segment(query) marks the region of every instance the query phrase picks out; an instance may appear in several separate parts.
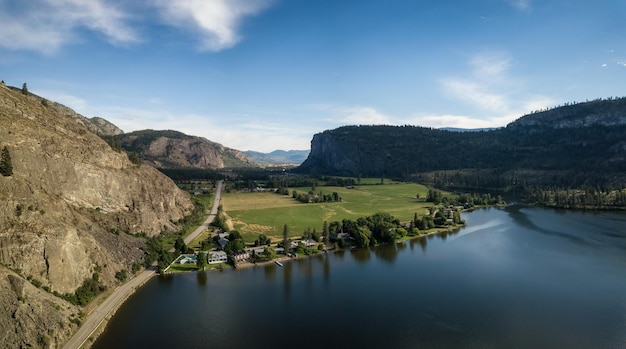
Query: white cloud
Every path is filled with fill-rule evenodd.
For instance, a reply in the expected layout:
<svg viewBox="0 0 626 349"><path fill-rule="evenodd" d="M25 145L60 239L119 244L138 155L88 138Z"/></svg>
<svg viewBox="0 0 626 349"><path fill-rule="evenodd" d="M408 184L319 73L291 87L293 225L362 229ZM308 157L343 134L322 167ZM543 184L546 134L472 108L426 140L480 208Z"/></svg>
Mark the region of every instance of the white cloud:
<svg viewBox="0 0 626 349"><path fill-rule="evenodd" d="M59 103L73 109L74 110L79 113L88 106L88 102L81 98L67 93L62 91L50 90L32 90L33 93L40 96L45 98L51 101Z"/></svg>
<svg viewBox="0 0 626 349"><path fill-rule="evenodd" d="M512 6L521 11L529 11L531 8L531 0L508 0L508 1Z"/></svg>
<svg viewBox="0 0 626 349"><path fill-rule="evenodd" d="M504 95L490 91L489 87L475 82L462 80L448 79L440 81L445 93L448 97L462 101L473 105L485 111L500 113L507 112L508 110L508 102Z"/></svg>
<svg viewBox="0 0 626 349"><path fill-rule="evenodd" d="M206 50L219 51L233 46L239 42L241 38L237 30L242 19L247 16L255 15L268 6L269 2L264 0L156 0L157 6L161 9L163 18L171 25L194 31L200 35L201 49Z"/></svg>
<svg viewBox="0 0 626 349"><path fill-rule="evenodd" d="M490 52L476 55L470 59L469 63L473 68L473 73L475 77L482 80L493 81L493 80L498 81L502 80L511 66L511 58L509 54L504 52Z"/></svg>
<svg viewBox="0 0 626 349"><path fill-rule="evenodd" d="M0 6L7 7L0 12L0 46L13 50L29 50L38 51L45 54L52 54L65 44L78 40L77 29L86 28L104 34L109 41L114 44L120 44L139 41L138 35L125 23L128 15L109 2L102 0L35 0L7 5L0 2Z"/></svg>
<svg viewBox="0 0 626 349"><path fill-rule="evenodd" d="M351 107L343 109L339 111L339 117L337 120L343 123L352 124L369 125L390 124L392 123L391 118L383 114L374 108L370 107L365 107L360 106L356 107Z"/></svg>
<svg viewBox="0 0 626 349"><path fill-rule="evenodd" d="M470 129L481 128L500 127L505 125L508 121L507 120L491 119L486 120L460 115L425 115L423 116L418 116L410 119L404 124L411 124L425 127L442 128L448 127L457 128L463 128Z"/></svg>

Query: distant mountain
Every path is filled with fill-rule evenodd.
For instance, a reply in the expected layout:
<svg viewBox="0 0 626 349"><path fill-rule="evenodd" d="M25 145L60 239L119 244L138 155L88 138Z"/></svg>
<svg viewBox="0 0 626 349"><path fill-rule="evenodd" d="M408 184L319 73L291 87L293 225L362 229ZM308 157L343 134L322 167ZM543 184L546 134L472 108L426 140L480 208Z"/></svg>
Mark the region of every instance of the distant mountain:
<svg viewBox="0 0 626 349"><path fill-rule="evenodd" d="M523 181L530 184L548 184L564 187L585 185L620 185L626 182L626 98L621 98L570 105L524 116L504 128L481 132L451 132L427 128L407 126L348 126L322 132L313 137L310 155L297 171L305 173L352 176L388 176L400 178L420 177L420 173L463 169L481 172L472 179L478 182L487 177L495 178L493 183Z"/></svg>
<svg viewBox="0 0 626 349"><path fill-rule="evenodd" d="M281 150L276 150L269 153L265 153L253 151L245 151L244 153L248 155L255 163L262 165L299 165L305 161L310 151L308 150L291 150L287 151Z"/></svg>
<svg viewBox="0 0 626 349"><path fill-rule="evenodd" d="M127 151L136 153L143 161L157 168L170 169L192 168L197 169L211 169L253 167L257 166L249 156L240 151L226 147L201 137L191 136L177 131L167 130L163 131L143 130L114 136L113 141L117 142Z"/></svg>

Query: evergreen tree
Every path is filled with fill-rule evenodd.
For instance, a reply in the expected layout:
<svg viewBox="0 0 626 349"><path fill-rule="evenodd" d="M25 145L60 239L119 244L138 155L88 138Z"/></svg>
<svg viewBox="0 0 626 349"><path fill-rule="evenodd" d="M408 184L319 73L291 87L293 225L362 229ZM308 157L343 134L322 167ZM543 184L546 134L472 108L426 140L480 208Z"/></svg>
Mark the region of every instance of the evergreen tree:
<svg viewBox="0 0 626 349"><path fill-rule="evenodd" d="M23 83L22 90L21 89L22 94L27 95L28 93L27 83Z"/></svg>
<svg viewBox="0 0 626 349"><path fill-rule="evenodd" d="M5 145L2 150L0 157L0 173L4 176L11 176L12 174L12 164L10 154L8 149Z"/></svg>
<svg viewBox="0 0 626 349"><path fill-rule="evenodd" d="M283 242L284 252L286 255L289 251L289 241L288 237L289 233L289 229L287 224L285 224L283 230Z"/></svg>

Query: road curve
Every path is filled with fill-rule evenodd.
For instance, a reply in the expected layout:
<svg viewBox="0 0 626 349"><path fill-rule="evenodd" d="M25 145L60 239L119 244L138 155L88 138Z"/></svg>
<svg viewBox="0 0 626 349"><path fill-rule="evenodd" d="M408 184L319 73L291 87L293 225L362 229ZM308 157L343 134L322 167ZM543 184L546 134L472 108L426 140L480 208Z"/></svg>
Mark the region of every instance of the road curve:
<svg viewBox="0 0 626 349"><path fill-rule="evenodd" d="M135 288L143 284L156 273L156 266L151 266L146 270L119 287L105 300L94 310L89 314L77 331L63 347L63 349L76 349L80 348L109 315L133 292ZM211 212L206 221L183 240L188 244L212 222L216 215L218 210L223 182L220 180L217 184L215 198Z"/></svg>

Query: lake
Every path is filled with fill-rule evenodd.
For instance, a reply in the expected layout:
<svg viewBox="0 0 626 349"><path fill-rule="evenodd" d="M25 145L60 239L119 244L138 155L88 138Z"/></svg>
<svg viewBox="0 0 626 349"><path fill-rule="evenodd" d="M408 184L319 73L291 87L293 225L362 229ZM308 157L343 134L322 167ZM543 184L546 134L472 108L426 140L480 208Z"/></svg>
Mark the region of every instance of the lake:
<svg viewBox="0 0 626 349"><path fill-rule="evenodd" d="M356 249L286 262L283 267L272 264L245 269L180 274L155 277L133 295L118 311L93 347L98 348L399 348L626 348L626 215L617 213L590 213L510 206L478 210L462 215L468 226L459 231L371 249Z"/></svg>

